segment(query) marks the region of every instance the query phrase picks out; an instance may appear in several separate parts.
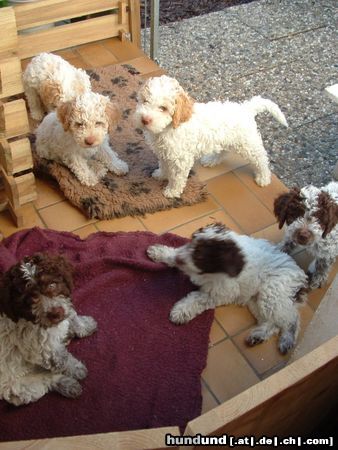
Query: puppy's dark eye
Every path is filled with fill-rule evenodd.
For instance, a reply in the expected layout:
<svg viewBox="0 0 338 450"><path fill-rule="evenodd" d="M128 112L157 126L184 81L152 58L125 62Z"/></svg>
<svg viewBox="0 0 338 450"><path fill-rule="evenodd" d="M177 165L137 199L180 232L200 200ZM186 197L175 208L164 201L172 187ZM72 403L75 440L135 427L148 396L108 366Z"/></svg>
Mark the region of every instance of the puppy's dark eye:
<svg viewBox="0 0 338 450"><path fill-rule="evenodd" d="M169 109L168 108L164 106L160 106L159 109L161 112L165 112Z"/></svg>
<svg viewBox="0 0 338 450"><path fill-rule="evenodd" d="M55 289L56 288L56 284L57 283L53 282L49 284L48 287L50 289Z"/></svg>
<svg viewBox="0 0 338 450"><path fill-rule="evenodd" d="M100 121L96 122L95 125L97 127L106 125L102 122Z"/></svg>
<svg viewBox="0 0 338 450"><path fill-rule="evenodd" d="M83 127L84 124L80 122L75 122L75 126L78 128Z"/></svg>

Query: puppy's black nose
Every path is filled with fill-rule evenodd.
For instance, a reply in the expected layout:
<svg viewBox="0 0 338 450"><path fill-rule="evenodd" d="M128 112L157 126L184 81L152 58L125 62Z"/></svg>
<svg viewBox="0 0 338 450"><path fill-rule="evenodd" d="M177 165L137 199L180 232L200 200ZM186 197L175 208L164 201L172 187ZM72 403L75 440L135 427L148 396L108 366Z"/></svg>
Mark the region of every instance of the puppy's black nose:
<svg viewBox="0 0 338 450"><path fill-rule="evenodd" d="M299 228L301 229L297 229L294 234L294 239L297 243L301 245L305 245L309 243L313 240L313 235L311 231L306 228Z"/></svg>

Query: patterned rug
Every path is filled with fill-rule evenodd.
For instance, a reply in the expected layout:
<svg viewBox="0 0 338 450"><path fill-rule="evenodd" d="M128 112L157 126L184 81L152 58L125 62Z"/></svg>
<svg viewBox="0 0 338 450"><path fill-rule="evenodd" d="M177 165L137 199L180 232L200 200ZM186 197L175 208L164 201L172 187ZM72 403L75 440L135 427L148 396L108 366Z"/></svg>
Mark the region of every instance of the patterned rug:
<svg viewBox="0 0 338 450"><path fill-rule="evenodd" d="M107 219L118 217L141 215L171 208L194 204L204 200L207 194L204 186L192 172L184 193L180 199L168 199L163 196L162 189L166 182L159 182L151 177L152 171L158 167L157 158L148 147L144 139L142 130L135 127L133 115L136 105L136 94L143 81L138 72L132 67L128 65L112 65L103 68L99 68L89 71L91 78L93 90L109 97L118 104L122 112L122 118L115 132L111 134L110 139L112 147L117 152L121 159L127 162L129 166L129 173L125 176L120 177L109 172L98 185L91 187L83 186L67 168L57 163L38 158L34 151L35 173L39 176L51 178L55 180L67 199L73 204L82 210L88 218Z"/></svg>

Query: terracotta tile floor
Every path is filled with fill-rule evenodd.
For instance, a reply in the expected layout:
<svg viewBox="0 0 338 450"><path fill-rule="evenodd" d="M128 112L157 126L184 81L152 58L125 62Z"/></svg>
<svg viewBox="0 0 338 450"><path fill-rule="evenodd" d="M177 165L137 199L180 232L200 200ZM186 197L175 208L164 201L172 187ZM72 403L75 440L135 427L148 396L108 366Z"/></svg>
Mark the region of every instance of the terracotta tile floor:
<svg viewBox="0 0 338 450"><path fill-rule="evenodd" d="M146 230L158 233L169 231L188 237L198 228L214 220L220 221L237 231L276 241L282 236L272 213L273 198L286 188L275 176L269 188L259 188L253 181L251 169L243 160L237 157L229 157L228 161L216 167L208 169L197 166L196 171L201 180L206 181L210 195L206 202L192 206L151 214L137 218L128 217L119 219L100 221L88 220L75 208L68 203L60 192L44 181L37 180L38 200L24 207L27 220L26 227L37 226L76 232L82 239L97 231L123 231ZM276 338L253 348L246 347L243 341L249 329L255 322L253 317L247 309L235 306L219 307L215 313L215 319L211 329L208 360L202 379L203 413L281 368L288 359L277 352ZM145 78L164 73L137 48L128 42L121 42L116 39L112 39L59 52L60 55L76 66L85 68L94 66L128 62L136 67ZM310 294L308 304L301 309L302 333L327 289L327 286ZM6 237L16 231L8 212L1 212L0 217L0 229ZM303 268L309 260L303 251L294 256ZM334 273L338 271L338 261Z"/></svg>

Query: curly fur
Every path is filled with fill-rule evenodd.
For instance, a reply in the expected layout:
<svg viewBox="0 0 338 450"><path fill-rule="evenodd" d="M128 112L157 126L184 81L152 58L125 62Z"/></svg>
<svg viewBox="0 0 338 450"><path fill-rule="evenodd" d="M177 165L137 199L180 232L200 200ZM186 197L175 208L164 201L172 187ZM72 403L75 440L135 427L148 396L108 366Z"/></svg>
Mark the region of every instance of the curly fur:
<svg viewBox="0 0 338 450"><path fill-rule="evenodd" d="M280 333L278 348L284 354L294 346L299 326L299 316L297 306L304 298L307 286L307 277L292 258L267 241L237 234L227 229L219 223L201 229L194 233L191 242L179 248L173 248L162 245L150 246L147 251L148 255L152 260L165 263L171 267L176 267L184 272L199 289L190 293L174 305L170 314L170 321L179 324L188 322L205 310L229 304L247 305L257 320L258 326L251 331L246 341L248 345L254 345L267 339L275 333Z"/></svg>
<svg viewBox="0 0 338 450"><path fill-rule="evenodd" d="M73 307L71 299L72 283L72 267L63 257L44 254L37 254L25 258L5 273L0 284L0 398L18 406L36 401L48 392L54 390L67 397L78 397L81 393L81 386L78 381L86 376L87 370L84 364L72 356L66 349L67 341L73 337L84 337L93 333L97 326L95 320L88 316L78 316Z"/></svg>
<svg viewBox="0 0 338 450"><path fill-rule="evenodd" d="M287 126L286 119L276 104L269 100L259 97L255 97L241 104L229 102L211 102L204 104L194 102L175 79L165 76L148 79L138 94L138 104L135 115L139 126L144 128L146 139L159 160L159 168L152 173L153 177L160 179L168 179L168 184L163 192L166 197L180 197L185 187L189 173L196 160L200 159L203 166L213 166L225 159L229 151L239 154L250 162L254 166L255 174L255 179L258 185L265 186L269 184L271 180L268 157L255 121L255 116L264 111L268 112L283 125Z"/></svg>
<svg viewBox="0 0 338 450"><path fill-rule="evenodd" d="M75 68L61 57L50 53L41 53L32 59L23 74L23 81L25 93L32 118L36 120L41 121L45 113L56 109L59 103L69 101L75 97L91 90L91 85L89 77L84 70Z"/></svg>
<svg viewBox="0 0 338 450"><path fill-rule="evenodd" d="M274 211L279 223L280 228L286 223L285 235L280 245L283 251L287 252L291 252L296 246L300 246L306 249L314 259L310 265L308 271L310 282L310 288L314 289L321 286L326 282L333 264L338 254L338 182L332 182L321 188L310 185L306 186L299 190L298 188L291 189L289 193L282 194L275 199L274 206Z"/></svg>
<svg viewBox="0 0 338 450"><path fill-rule="evenodd" d="M61 163L70 169L82 184L92 186L98 183L108 170L118 175L122 175L128 173L128 165L120 159L110 146L108 131L112 131L118 121L119 113L116 106L105 96L92 92L88 92L58 106L57 111L48 114L36 130L36 152L41 157Z"/></svg>

